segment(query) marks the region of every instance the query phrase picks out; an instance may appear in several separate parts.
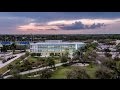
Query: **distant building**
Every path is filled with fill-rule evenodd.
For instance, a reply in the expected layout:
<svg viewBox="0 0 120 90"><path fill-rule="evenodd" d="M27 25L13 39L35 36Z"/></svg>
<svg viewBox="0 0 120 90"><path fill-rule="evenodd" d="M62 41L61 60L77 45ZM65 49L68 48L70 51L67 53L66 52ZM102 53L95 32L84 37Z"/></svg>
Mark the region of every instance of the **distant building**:
<svg viewBox="0 0 120 90"><path fill-rule="evenodd" d="M74 51L81 47L85 45L85 43L79 42L63 42L60 40L46 40L45 42L31 43L30 44L30 52L33 53L40 53L42 57L43 56L46 57L52 55L62 55L67 49L69 53L71 55L72 55Z"/></svg>
<svg viewBox="0 0 120 90"><path fill-rule="evenodd" d="M19 41L15 43L18 45L29 45L29 41Z"/></svg>
<svg viewBox="0 0 120 90"><path fill-rule="evenodd" d="M1 41L0 44L5 45L11 45L13 43L10 41Z"/></svg>

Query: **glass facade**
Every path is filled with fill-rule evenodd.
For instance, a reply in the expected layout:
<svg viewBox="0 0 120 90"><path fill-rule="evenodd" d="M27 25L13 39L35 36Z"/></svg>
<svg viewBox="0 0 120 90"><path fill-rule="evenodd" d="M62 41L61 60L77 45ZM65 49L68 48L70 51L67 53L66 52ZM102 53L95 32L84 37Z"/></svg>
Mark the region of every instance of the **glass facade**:
<svg viewBox="0 0 120 90"><path fill-rule="evenodd" d="M51 42L53 43L30 43L30 49L31 53L49 53L47 54L54 53L61 53L65 51L66 50L70 51L69 52L69 53L73 53L77 48L84 46L84 43L79 42L79 43L64 42L57 43Z"/></svg>

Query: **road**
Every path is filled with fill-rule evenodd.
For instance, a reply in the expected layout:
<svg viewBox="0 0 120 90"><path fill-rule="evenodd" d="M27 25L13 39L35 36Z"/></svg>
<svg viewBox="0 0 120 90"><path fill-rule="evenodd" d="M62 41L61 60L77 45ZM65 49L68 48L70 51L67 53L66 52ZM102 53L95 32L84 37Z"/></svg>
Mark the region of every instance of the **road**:
<svg viewBox="0 0 120 90"><path fill-rule="evenodd" d="M22 75L27 74L35 72L46 69L47 68L51 68L48 66L46 67L44 67L40 68L27 71L25 71L18 74ZM56 64L55 67L61 66L62 65L66 63L58 63L60 64ZM12 77L12 75L8 75L3 77L5 79L11 77ZM67 61L67 63L68 63L68 62Z"/></svg>
<svg viewBox="0 0 120 90"><path fill-rule="evenodd" d="M7 65L15 60L21 56L25 54L26 53L22 53L18 54L13 54L17 56L16 57L4 63L1 62L0 64L0 68L1 68Z"/></svg>

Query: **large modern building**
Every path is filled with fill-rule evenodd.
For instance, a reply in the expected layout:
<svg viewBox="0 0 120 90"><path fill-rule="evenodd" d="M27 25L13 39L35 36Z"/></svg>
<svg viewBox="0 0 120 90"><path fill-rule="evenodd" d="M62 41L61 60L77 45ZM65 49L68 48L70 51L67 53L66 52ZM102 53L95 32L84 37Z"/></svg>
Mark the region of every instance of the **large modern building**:
<svg viewBox="0 0 120 90"><path fill-rule="evenodd" d="M41 56L45 57L53 55L62 55L67 49L69 53L71 55L72 55L74 51L81 47L85 45L85 43L79 42L63 42L60 40L47 40L44 42L30 43L30 52L33 53L40 53Z"/></svg>

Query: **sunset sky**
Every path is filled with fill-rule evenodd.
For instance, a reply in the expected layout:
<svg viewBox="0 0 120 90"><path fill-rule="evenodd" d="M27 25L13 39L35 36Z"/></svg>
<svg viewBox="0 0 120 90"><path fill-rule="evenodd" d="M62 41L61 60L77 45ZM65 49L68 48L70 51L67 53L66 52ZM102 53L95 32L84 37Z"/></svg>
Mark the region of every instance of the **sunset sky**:
<svg viewBox="0 0 120 90"><path fill-rule="evenodd" d="M120 34L120 12L0 12L0 34Z"/></svg>

